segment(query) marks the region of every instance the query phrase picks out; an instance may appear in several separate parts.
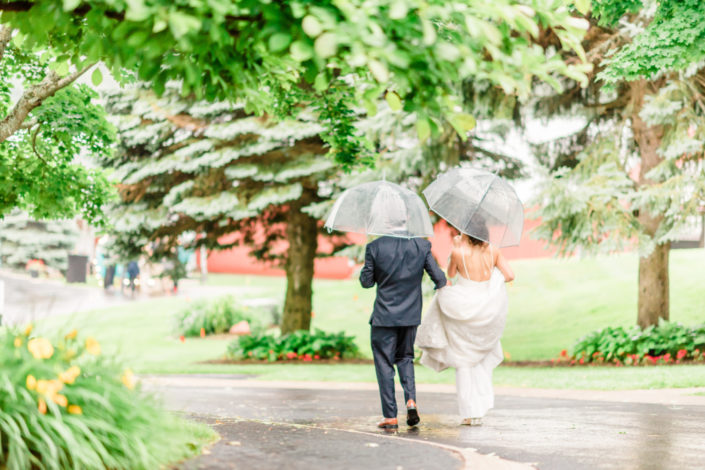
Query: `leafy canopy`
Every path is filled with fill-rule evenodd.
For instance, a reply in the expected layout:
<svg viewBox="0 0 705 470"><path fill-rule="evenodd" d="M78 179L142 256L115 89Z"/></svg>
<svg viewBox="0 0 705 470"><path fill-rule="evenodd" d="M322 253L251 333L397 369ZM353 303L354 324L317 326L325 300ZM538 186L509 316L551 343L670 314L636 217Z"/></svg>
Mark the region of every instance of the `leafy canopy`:
<svg viewBox="0 0 705 470"><path fill-rule="evenodd" d="M108 182L101 172L90 169L80 163L79 155L100 155L109 153L114 139L114 130L106 120L104 109L93 101L98 95L86 85L71 85L58 91L32 110L19 128L0 144L0 218L15 208L23 209L36 219L69 217L81 212L86 219L98 221L102 206L109 198L110 192ZM44 80L50 72L50 63L39 54L18 45L21 41L12 41L2 55L0 63L0 117L10 116L13 105L12 98L14 86L29 90Z"/></svg>
<svg viewBox="0 0 705 470"><path fill-rule="evenodd" d="M123 70L135 71L139 80L148 81L159 95L169 80L180 80L183 95L195 94L196 98L245 102L247 111L281 116L295 115L301 102L327 113L327 139L340 163L347 166L370 153L350 124L354 120L351 105L364 103L372 113L380 96L385 96L391 107L419 114L418 132L424 140L447 120L463 137L475 122L460 109L459 84L466 80L485 82L521 97L529 96L532 76L561 88L557 75L584 81L587 67L579 61L568 66L558 54L549 54L535 42L543 32L553 31L563 47L585 58L580 42L587 22L572 17L568 0L487 0L461 1L433 0L287 0L273 3L256 0L110 0L36 0L0 4L1 21L19 29L18 39L39 50L52 50L57 54L57 70L68 71L68 66L103 61L120 77ZM342 88L351 88L355 99L347 103L338 96ZM585 1L576 2L583 12L588 8Z"/></svg>

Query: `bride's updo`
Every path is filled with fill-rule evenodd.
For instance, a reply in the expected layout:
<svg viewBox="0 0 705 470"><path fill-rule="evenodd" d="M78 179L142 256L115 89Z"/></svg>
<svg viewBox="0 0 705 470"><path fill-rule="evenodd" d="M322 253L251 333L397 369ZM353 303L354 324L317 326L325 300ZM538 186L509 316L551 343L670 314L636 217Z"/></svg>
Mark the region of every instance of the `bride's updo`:
<svg viewBox="0 0 705 470"><path fill-rule="evenodd" d="M471 229L477 236L473 236L461 233L462 240L472 245L477 246L483 246L488 244L489 236L488 230L485 221L478 217L475 217L471 222Z"/></svg>

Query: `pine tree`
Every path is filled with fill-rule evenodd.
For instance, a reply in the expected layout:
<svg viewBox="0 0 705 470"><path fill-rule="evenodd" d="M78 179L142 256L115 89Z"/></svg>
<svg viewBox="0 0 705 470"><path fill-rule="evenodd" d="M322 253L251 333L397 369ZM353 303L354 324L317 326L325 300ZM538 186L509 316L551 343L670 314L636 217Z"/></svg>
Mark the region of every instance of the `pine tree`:
<svg viewBox="0 0 705 470"><path fill-rule="evenodd" d="M197 102L181 99L177 89L168 90L161 98L146 90L138 88L106 95L107 107L118 129L119 149L112 157L100 160L103 166L115 169L113 176L119 180L120 201L110 212L116 239L113 246L126 256L136 256L146 245L151 245L153 259L157 260L168 255L179 242L179 236L187 232L197 232L196 245L204 244L213 249L223 249L239 244L247 244L256 258L283 266L288 277L282 328L283 332L309 328L310 322L313 265L317 253L321 222L311 212L332 193L329 180L339 171L334 161L326 156L329 150L319 136L321 126L312 114L302 111L296 120L278 122L266 117L255 117L238 104ZM232 243L220 244L222 236L234 233L238 235ZM334 247L344 246L343 236L334 235Z"/></svg>
<svg viewBox="0 0 705 470"><path fill-rule="evenodd" d="M73 248L78 238L78 231L74 220L49 220L41 221L33 220L23 213L16 211L4 217L0 224L0 257L3 266L9 266L16 269L24 269L27 263L33 259L42 260L46 266L61 270L66 270L68 266L68 254Z"/></svg>

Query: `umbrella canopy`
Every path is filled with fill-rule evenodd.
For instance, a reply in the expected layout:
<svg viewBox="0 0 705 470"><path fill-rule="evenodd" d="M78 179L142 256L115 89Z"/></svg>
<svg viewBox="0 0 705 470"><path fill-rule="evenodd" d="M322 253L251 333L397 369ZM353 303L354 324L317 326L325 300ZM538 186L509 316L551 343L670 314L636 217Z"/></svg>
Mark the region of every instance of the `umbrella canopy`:
<svg viewBox="0 0 705 470"><path fill-rule="evenodd" d="M514 189L505 180L490 172L469 168L456 168L441 175L423 191L430 208L457 229L466 234L501 247L519 245L522 236L524 217L524 208Z"/></svg>
<svg viewBox="0 0 705 470"><path fill-rule="evenodd" d="M429 237L433 235L433 229L427 209L422 199L415 193L398 185L384 181L377 181L359 185L347 190L338 198L326 220L325 227L330 231L335 230L373 235L393 236L402 238Z"/></svg>

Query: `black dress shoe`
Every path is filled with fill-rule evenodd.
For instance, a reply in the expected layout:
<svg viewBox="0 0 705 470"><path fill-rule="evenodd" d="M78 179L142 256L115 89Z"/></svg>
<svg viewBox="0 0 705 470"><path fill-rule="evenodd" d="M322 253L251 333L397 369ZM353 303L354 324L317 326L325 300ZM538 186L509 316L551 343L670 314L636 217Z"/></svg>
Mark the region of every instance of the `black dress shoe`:
<svg viewBox="0 0 705 470"><path fill-rule="evenodd" d="M410 426L415 426L420 422L420 418L418 412L418 410L414 407L407 409L407 425Z"/></svg>

